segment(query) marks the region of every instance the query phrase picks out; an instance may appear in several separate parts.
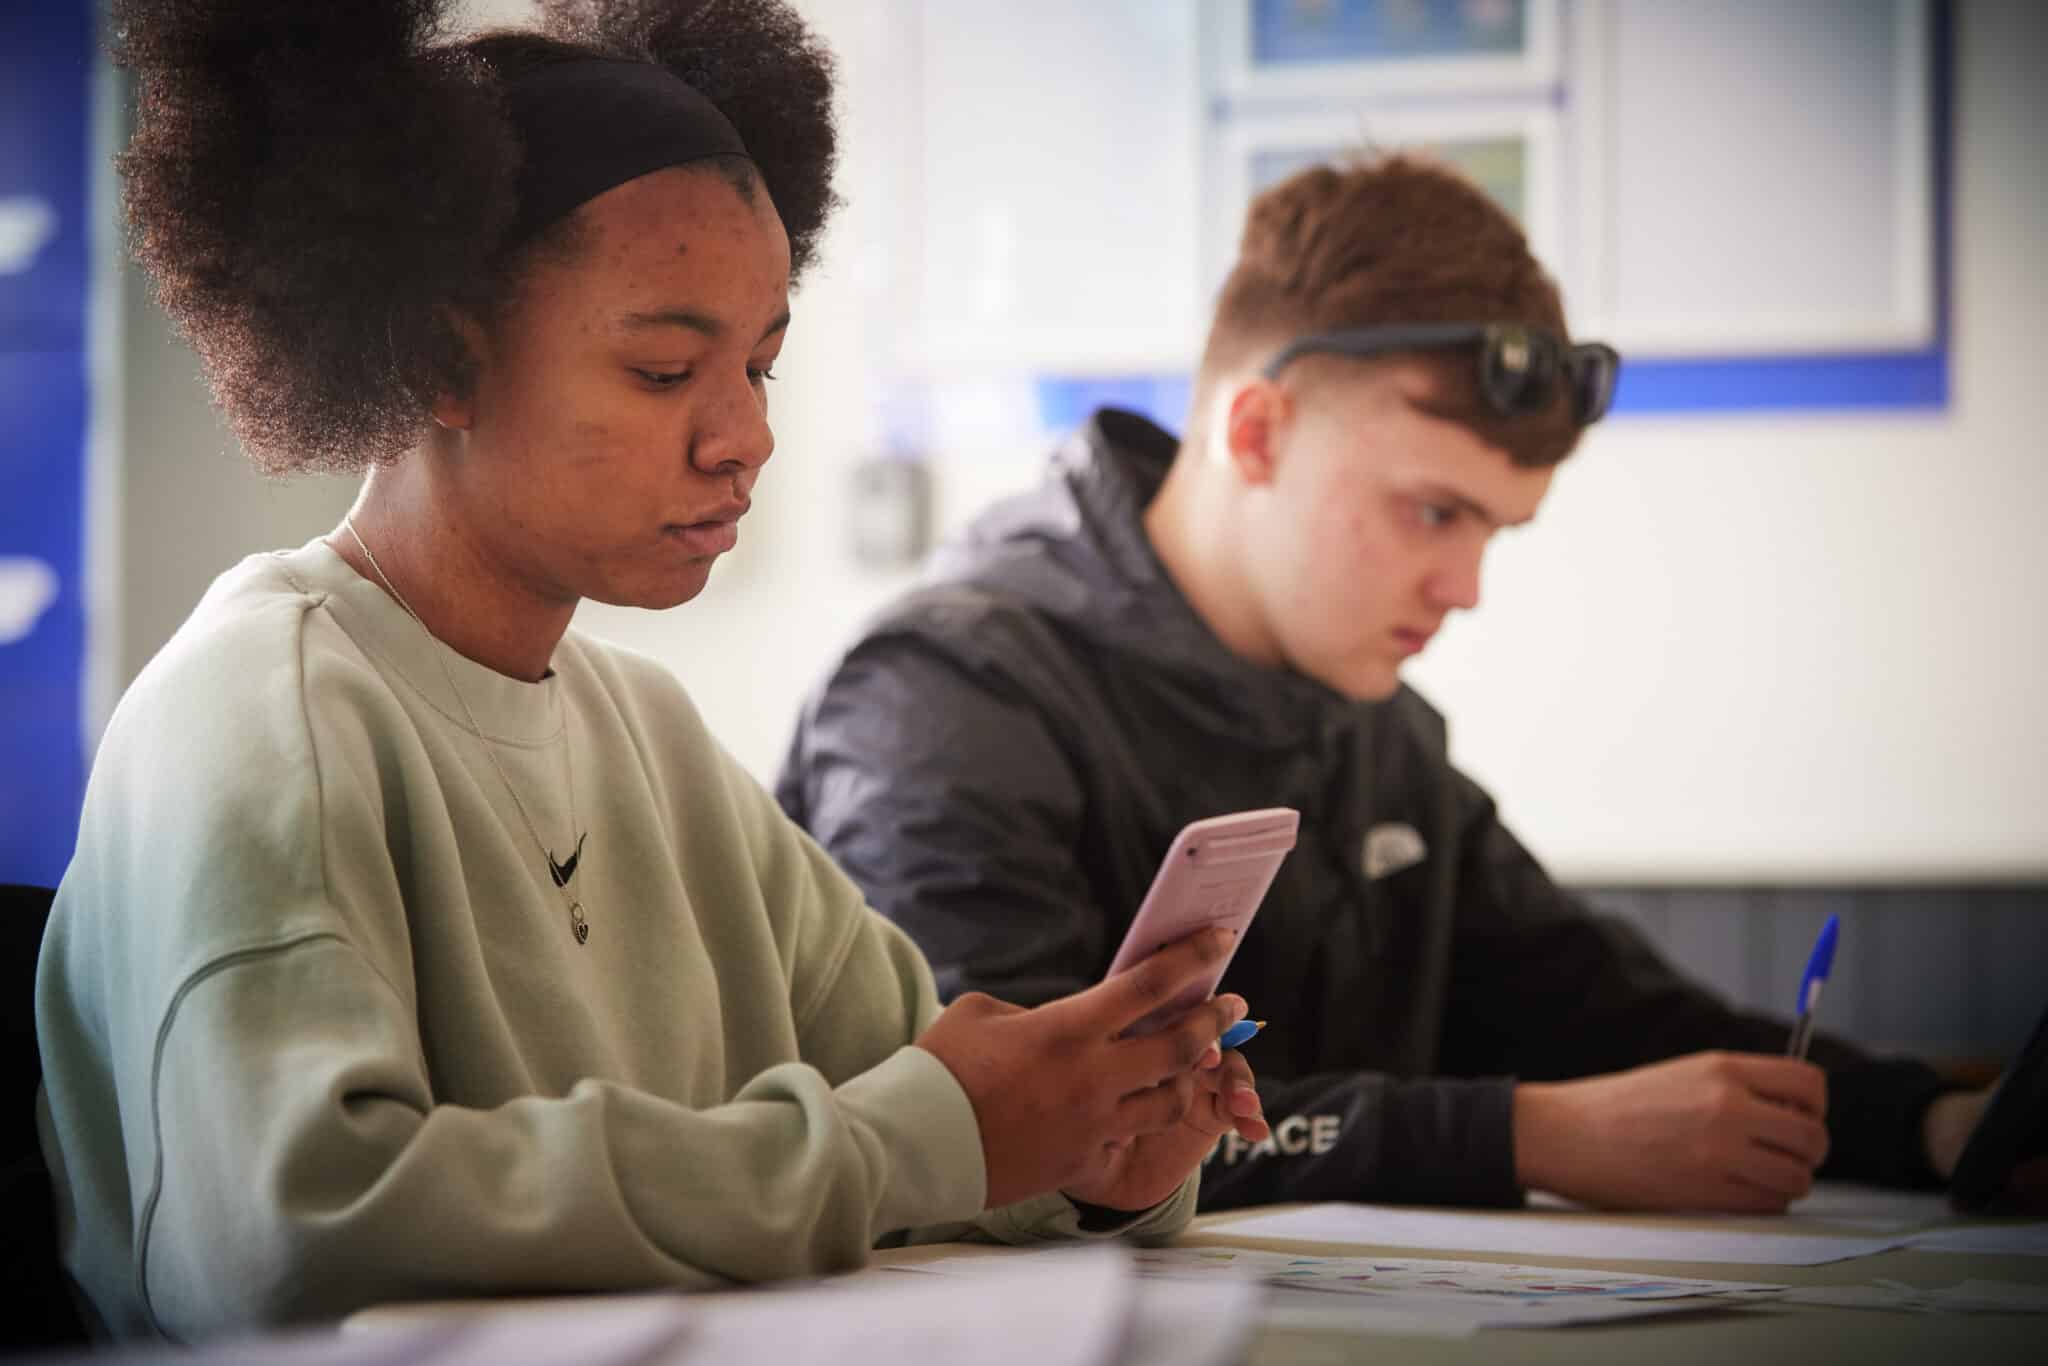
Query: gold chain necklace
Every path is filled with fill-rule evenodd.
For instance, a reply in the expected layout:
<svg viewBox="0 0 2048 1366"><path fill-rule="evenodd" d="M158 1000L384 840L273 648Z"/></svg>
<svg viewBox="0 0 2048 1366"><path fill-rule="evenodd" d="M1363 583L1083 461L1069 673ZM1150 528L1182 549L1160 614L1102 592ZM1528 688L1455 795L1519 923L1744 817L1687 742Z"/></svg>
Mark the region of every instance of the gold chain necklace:
<svg viewBox="0 0 2048 1366"><path fill-rule="evenodd" d="M567 887L577 869L586 835L578 834L575 849L566 864L558 863L540 835L518 792L498 760L492 743L486 737L457 685L441 651L447 648L431 631L389 579L353 523L351 515L345 514L343 522L389 594L426 634L450 691L461 707L471 731L508 792L529 835L546 860L551 880L562 894L575 940L580 945L587 943L589 929L582 905ZM565 717L563 739L572 831L577 828L574 792L573 755Z"/></svg>

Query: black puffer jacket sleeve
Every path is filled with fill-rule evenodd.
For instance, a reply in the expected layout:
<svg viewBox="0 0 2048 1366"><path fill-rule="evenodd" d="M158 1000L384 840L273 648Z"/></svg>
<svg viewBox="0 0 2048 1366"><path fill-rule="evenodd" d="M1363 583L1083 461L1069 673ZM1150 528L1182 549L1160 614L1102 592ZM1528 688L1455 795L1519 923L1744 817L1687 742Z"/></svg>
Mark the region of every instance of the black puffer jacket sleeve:
<svg viewBox="0 0 2048 1366"><path fill-rule="evenodd" d="M1595 912L1558 886L1499 820L1492 799L1463 775L1454 775L1462 817L1451 976L1442 1047L1442 1067L1454 1073L1501 1072L1529 1081L1581 1078L1709 1049L1782 1055L1789 1039L1786 1021L1741 1011L1675 970L1627 923ZM1948 1086L1930 1068L1913 1060L1877 1058L1838 1038L1821 1033L1807 1055L1828 1072L1830 1154L1819 1175L1891 1185L1936 1185L1918 1131L1928 1103Z"/></svg>

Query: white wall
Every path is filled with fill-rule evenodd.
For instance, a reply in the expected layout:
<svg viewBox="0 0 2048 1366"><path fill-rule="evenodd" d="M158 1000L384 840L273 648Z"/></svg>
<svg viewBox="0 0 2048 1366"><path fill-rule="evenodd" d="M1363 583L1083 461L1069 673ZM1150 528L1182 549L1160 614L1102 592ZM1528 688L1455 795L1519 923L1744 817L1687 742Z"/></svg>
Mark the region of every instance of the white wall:
<svg viewBox="0 0 2048 1366"><path fill-rule="evenodd" d="M1617 421L1596 431L1560 477L1539 526L1504 540L1489 561L1487 607L1448 634L1414 675L1454 715L1459 756L1501 799L1510 821L1565 874L1584 880L1882 881L2035 875L2048 868L2048 607L2048 555L2038 523L2048 492L2040 431L2039 326L2048 293L2039 264L2048 245L2048 170L2037 141L2047 123L2048 11L2030 3L1963 2L1956 16L1952 404L1942 415L1691 417Z"/></svg>
<svg viewBox="0 0 2048 1366"><path fill-rule="evenodd" d="M1596 431L1562 474L1539 524L1505 539L1490 559L1485 609L1448 630L1414 677L1453 716L1458 757L1501 798L1510 822L1566 878L1649 882L1915 879L2048 873L2048 714L2035 701L2048 672L2048 553L2034 524L2048 487L2037 423L2040 319L2048 316L2048 176L2036 140L2047 123L2048 9L2018 0L1958 0L1952 406L1938 416L1750 416L1617 420ZM859 571L847 556L843 504L851 465L879 442L874 403L902 341L890 244L899 196L918 191L900 134L914 43L884 5L802 1L843 60L846 207L802 293L775 394L778 446L737 551L697 602L663 616L586 607L583 626L659 656L684 679L717 732L756 774L771 779L801 698L847 634L906 580ZM129 677L218 570L248 548L294 542L334 524L348 491L314 481L274 493L226 459L188 358L139 305L127 346L131 393L121 580L128 590L122 668ZM941 523L956 525L987 497L1029 481L1042 454L1037 436L947 452L937 468ZM478 2L479 16L519 15L524 4Z"/></svg>

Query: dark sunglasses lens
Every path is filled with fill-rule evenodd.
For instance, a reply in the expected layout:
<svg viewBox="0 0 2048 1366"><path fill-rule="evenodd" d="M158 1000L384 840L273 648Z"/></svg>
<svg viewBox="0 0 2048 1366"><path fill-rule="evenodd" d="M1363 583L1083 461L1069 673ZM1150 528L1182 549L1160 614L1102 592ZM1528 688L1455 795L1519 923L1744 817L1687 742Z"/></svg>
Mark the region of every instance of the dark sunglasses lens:
<svg viewBox="0 0 2048 1366"><path fill-rule="evenodd" d="M1503 327L1490 331L1480 355L1480 382L1491 407L1503 416L1518 417L1540 412L1554 398L1558 366L1556 347L1546 344L1547 339L1520 327Z"/></svg>
<svg viewBox="0 0 2048 1366"><path fill-rule="evenodd" d="M1611 348L1595 342L1574 347L1571 359L1572 396L1575 418L1580 426L1589 425L1605 415L1611 404L1619 368L1619 355Z"/></svg>

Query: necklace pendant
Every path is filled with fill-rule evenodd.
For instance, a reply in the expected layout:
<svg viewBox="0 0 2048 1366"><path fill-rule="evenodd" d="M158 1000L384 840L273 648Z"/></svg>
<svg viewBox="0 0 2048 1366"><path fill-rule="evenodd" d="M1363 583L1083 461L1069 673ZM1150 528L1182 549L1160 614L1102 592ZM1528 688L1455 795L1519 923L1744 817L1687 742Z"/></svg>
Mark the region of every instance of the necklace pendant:
<svg viewBox="0 0 2048 1366"><path fill-rule="evenodd" d="M568 911L574 937L579 945L587 943L589 928L580 901L571 901L568 907Z"/></svg>

